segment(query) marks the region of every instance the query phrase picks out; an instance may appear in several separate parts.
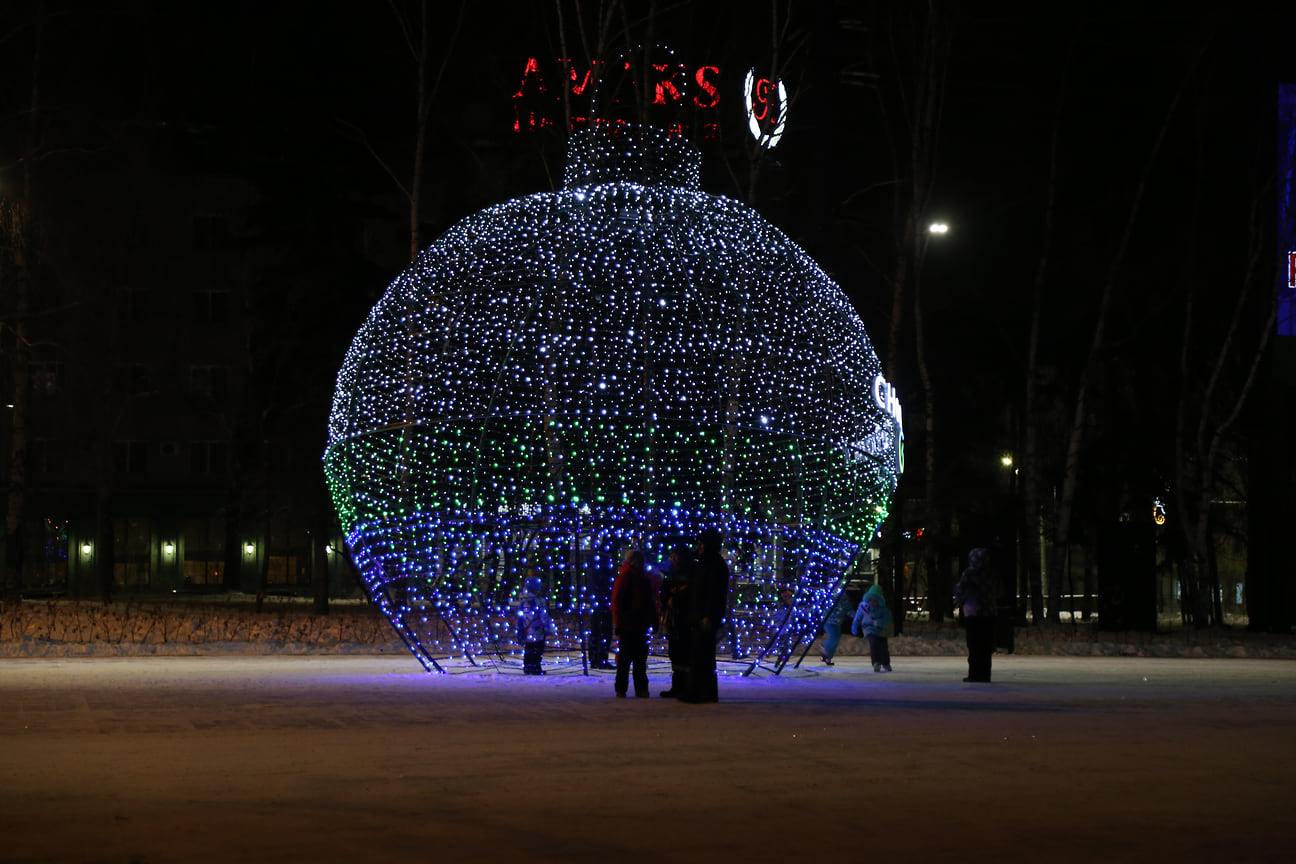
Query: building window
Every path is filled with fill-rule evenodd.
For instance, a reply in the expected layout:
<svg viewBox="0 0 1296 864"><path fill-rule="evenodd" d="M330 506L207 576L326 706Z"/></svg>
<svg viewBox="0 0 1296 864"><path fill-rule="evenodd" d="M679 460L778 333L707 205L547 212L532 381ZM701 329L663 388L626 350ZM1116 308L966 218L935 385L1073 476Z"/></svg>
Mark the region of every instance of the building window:
<svg viewBox="0 0 1296 864"><path fill-rule="evenodd" d="M218 518L197 518L183 520L182 524L184 559L183 565L184 581L186 586L221 586L225 560L225 520Z"/></svg>
<svg viewBox="0 0 1296 864"><path fill-rule="evenodd" d="M267 573L267 583L273 585L306 585L310 583L309 576L304 566L299 566L297 555L271 555L268 560Z"/></svg>
<svg viewBox="0 0 1296 864"><path fill-rule="evenodd" d="M120 441L114 443L114 468L119 473L139 474L147 472L147 443L140 441Z"/></svg>
<svg viewBox="0 0 1296 864"><path fill-rule="evenodd" d="M68 448L68 442L59 440L38 439L27 442L27 465L29 473L38 474L61 474L65 472Z"/></svg>
<svg viewBox="0 0 1296 864"><path fill-rule="evenodd" d="M215 401L223 401L226 397L228 390L228 375L226 367L220 366L195 366L190 368L190 389L193 393L207 397Z"/></svg>
<svg viewBox="0 0 1296 864"><path fill-rule="evenodd" d="M152 539L151 520L141 517L114 518L114 584L118 586L135 587L148 586L150 579Z"/></svg>
<svg viewBox="0 0 1296 864"><path fill-rule="evenodd" d="M193 217L193 240L195 249L203 251L219 251L229 248L231 237L228 217L218 214L198 214Z"/></svg>
<svg viewBox="0 0 1296 864"><path fill-rule="evenodd" d="M124 393L131 395L137 395L149 392L152 388L152 381L147 364L125 364L119 367L118 378Z"/></svg>
<svg viewBox="0 0 1296 864"><path fill-rule="evenodd" d="M190 448L191 460L190 471L195 474L223 474L227 471L226 463L227 445L223 442L199 442L191 442Z"/></svg>
<svg viewBox="0 0 1296 864"><path fill-rule="evenodd" d="M67 522L47 517L44 521L43 530L43 544L36 557L31 586L38 590L55 592L67 590L68 554L68 545Z"/></svg>
<svg viewBox="0 0 1296 864"><path fill-rule="evenodd" d="M147 289L133 288L125 291L122 297L122 319L127 322L134 323L142 323L147 321L152 306L150 293Z"/></svg>
<svg viewBox="0 0 1296 864"><path fill-rule="evenodd" d="M297 523L298 515L290 512L279 512L272 518L271 535L268 539L267 583L271 585L310 585L310 535Z"/></svg>
<svg viewBox="0 0 1296 864"><path fill-rule="evenodd" d="M220 323L229 320L229 292L221 290L199 289L193 292L194 308L194 320L199 323Z"/></svg>
<svg viewBox="0 0 1296 864"><path fill-rule="evenodd" d="M31 389L34 394L45 396L57 394L62 384L63 372L62 363L55 361L30 361L28 367Z"/></svg>

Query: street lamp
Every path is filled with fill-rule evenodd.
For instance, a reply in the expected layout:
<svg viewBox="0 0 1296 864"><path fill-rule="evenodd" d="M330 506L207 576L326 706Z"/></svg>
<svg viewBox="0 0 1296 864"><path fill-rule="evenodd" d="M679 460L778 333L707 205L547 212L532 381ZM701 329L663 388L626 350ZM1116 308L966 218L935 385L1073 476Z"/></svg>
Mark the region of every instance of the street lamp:
<svg viewBox="0 0 1296 864"><path fill-rule="evenodd" d="M920 265L925 258L928 246L933 236L942 237L949 233L950 228L948 224L942 221L934 221L928 225L926 234L923 236L919 258Z"/></svg>

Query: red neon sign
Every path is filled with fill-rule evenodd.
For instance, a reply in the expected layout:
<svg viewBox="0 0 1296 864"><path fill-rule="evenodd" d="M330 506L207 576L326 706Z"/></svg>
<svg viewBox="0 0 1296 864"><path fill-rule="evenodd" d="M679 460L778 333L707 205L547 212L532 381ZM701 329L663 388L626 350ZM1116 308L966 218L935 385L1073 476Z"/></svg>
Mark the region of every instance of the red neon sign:
<svg viewBox="0 0 1296 864"><path fill-rule="evenodd" d="M755 119L762 122L768 114L769 106L768 94L772 83L768 79L762 78L757 80L753 89L752 98L752 108ZM759 112L755 111L758 105L760 106Z"/></svg>
<svg viewBox="0 0 1296 864"><path fill-rule="evenodd" d="M1296 290L1296 251L1292 251L1288 253L1288 287Z"/></svg>
<svg viewBox="0 0 1296 864"><path fill-rule="evenodd" d="M577 66L573 61L560 58L554 61L555 70L546 77L537 58L531 57L526 60L519 88L512 96L515 112L514 131L537 130L556 125L564 115L563 99L567 97L573 110L588 106L589 86L598 74L603 61L598 61L586 68ZM718 67L705 65L694 68L683 64L652 64L649 92L653 93L652 104L667 106L691 103L693 109L708 112L714 111L719 104ZM713 137L716 131L716 120L703 115L699 118L704 137ZM571 130L590 124L590 118L582 114L573 114L570 120ZM681 122L671 128L679 135L688 130Z"/></svg>

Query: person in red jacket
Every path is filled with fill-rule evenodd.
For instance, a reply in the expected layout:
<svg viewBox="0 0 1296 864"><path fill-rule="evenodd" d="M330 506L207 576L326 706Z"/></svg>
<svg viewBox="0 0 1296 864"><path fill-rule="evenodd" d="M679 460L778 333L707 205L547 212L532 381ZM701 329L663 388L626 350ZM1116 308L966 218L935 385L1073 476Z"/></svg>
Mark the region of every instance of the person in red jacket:
<svg viewBox="0 0 1296 864"><path fill-rule="evenodd" d="M641 698L649 697L649 683L646 670L649 633L656 627L657 611L652 583L646 571L644 553L638 549L629 549L626 554L612 588L611 603L614 631L618 639L615 680L616 697L626 698L632 672L635 696Z"/></svg>

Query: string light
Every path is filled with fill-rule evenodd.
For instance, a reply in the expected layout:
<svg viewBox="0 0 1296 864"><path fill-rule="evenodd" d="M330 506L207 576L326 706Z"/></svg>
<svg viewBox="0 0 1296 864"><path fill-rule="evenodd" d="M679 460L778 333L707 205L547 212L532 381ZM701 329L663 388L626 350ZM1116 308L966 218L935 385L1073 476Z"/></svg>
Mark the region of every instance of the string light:
<svg viewBox="0 0 1296 864"><path fill-rule="evenodd" d="M778 669L824 618L851 562L874 534L895 488L901 445L898 401L875 399L881 368L859 318L841 291L801 249L746 205L699 190L700 154L686 141L655 129L610 124L572 137L563 190L508 201L466 218L435 242L389 287L358 332L339 373L323 465L349 547L371 597L426 669L468 664L513 668L522 655L511 622L525 576L538 574L559 634L547 644L547 663L582 663L605 595L600 588L630 544L657 562L708 526L721 529L732 574L729 623L717 649L727 660Z"/></svg>

